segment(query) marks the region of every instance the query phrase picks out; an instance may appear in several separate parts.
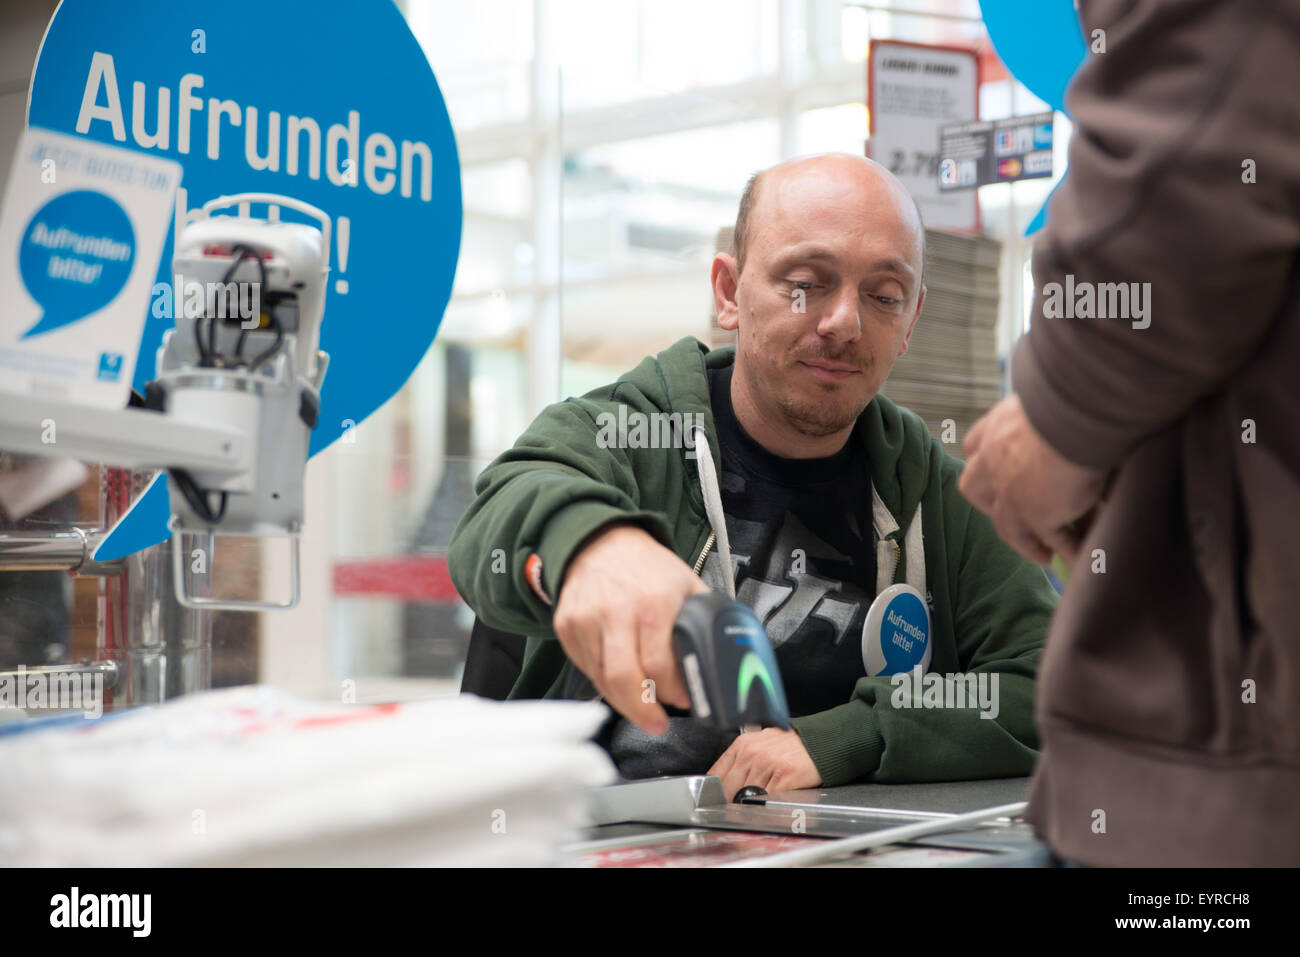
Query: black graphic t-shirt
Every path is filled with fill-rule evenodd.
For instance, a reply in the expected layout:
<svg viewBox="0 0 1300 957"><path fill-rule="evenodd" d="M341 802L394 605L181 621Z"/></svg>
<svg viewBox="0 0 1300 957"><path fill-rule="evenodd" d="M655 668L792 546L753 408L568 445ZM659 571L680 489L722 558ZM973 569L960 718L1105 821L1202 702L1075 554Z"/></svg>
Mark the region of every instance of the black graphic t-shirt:
<svg viewBox="0 0 1300 957"><path fill-rule="evenodd" d="M767 451L746 433L735 416L730 396L732 366L710 371L711 400L721 452L721 490L738 599L755 611L772 641L793 716L819 712L849 702L856 682L865 675L861 651L861 635L866 613L874 597L876 573L870 478L865 448L855 435L836 455L816 460L781 458Z"/></svg>
<svg viewBox="0 0 1300 957"><path fill-rule="evenodd" d="M861 635L866 613L875 595L876 574L870 479L865 449L855 435L837 455L815 460L784 459L767 451L746 433L735 416L730 395L732 366L709 371L711 402L721 455L721 492L738 598L756 612L772 641L793 717L815 713L849 702L856 682L865 675L861 651ZM602 739L625 778L706 772L736 736L735 731L719 731L670 707L669 732L658 738L650 737L622 718L612 721ZM702 577L708 582L721 582L721 568L716 549L708 555Z"/></svg>

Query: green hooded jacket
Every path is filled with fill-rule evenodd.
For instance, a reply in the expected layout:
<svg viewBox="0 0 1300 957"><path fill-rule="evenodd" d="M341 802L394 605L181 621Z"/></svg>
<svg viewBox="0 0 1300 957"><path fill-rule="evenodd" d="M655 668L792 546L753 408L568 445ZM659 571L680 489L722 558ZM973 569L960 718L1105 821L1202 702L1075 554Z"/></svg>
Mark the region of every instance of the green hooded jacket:
<svg viewBox="0 0 1300 957"><path fill-rule="evenodd" d="M1042 569L1019 556L999 539L989 520L956 491L962 463L946 453L918 416L877 395L854 426L867 449L877 546L878 575L874 594L896 581L916 585L931 605L932 653L924 695L909 676L862 677L849 700L825 711L793 718L794 725L827 787L860 781L915 782L1027 775L1037 756L1038 740L1032 717L1035 673L1057 597ZM515 444L479 474L476 497L454 532L448 551L449 572L459 593L487 625L528 637L523 666L510 698L560 698L571 666L552 629L553 600L576 548L597 529L615 520L636 522L698 572L719 540L706 508L700 469L714 469L713 490L718 488L716 433L710 404L707 370L734 362L734 346L711 351L691 336L648 358L609 386L546 407ZM628 412L680 414L686 424L697 423L694 442L677 449L608 447L599 434L623 404ZM995 704L952 707L961 676L984 673ZM945 707L932 674L943 677L947 692Z"/></svg>

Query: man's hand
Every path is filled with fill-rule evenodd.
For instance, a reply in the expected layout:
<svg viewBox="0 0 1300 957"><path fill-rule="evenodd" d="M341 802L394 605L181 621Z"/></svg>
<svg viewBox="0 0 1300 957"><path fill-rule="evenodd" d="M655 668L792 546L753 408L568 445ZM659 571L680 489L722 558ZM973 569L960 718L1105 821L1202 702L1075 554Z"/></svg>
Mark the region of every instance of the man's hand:
<svg viewBox="0 0 1300 957"><path fill-rule="evenodd" d="M975 424L962 444L969 457L958 483L959 491L977 508L991 516L1000 537L1023 556L1042 565L1051 561L1053 551L1058 552L1073 566L1081 541L1081 533L1071 526L1090 512L1103 493L1106 471L1079 466L1062 457L1032 428L1018 396L1013 394L1001 400Z"/></svg>
<svg viewBox="0 0 1300 957"><path fill-rule="evenodd" d="M629 525L616 525L597 532L568 564L553 619L554 629L565 652L613 708L648 734L661 735L668 730L668 717L660 702L686 709L691 705L678 668L672 644L672 626L687 597L709 590L682 560L642 529Z"/></svg>
<svg viewBox="0 0 1300 957"><path fill-rule="evenodd" d="M748 785L757 785L769 792L817 787L821 784L820 774L796 731L770 728L761 731L740 734L707 773L721 776L724 790L729 802L739 789Z"/></svg>

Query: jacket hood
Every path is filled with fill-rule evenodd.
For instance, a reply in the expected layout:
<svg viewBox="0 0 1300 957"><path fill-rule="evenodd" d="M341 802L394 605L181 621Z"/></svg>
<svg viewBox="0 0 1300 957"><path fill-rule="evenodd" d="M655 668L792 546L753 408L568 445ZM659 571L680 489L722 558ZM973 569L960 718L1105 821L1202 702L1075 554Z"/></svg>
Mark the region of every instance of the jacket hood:
<svg viewBox="0 0 1300 957"><path fill-rule="evenodd" d="M930 481L934 441L922 419L878 394L861 414L854 429L866 446L872 481L877 494L901 526L906 527ZM735 345L711 349L690 335L643 361L617 380L612 398L619 399L625 385L633 388L660 411L703 414L707 434L716 440L715 425L711 411L707 371L735 363Z"/></svg>

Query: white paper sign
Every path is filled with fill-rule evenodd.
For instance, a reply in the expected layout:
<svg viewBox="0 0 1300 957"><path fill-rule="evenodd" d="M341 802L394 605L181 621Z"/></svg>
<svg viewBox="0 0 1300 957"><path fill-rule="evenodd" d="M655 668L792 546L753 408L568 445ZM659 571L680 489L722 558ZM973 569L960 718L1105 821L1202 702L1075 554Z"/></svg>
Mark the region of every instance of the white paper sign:
<svg viewBox="0 0 1300 957"><path fill-rule="evenodd" d="M0 213L0 391L118 409L127 403L143 328L181 174L181 166L174 161L31 127L21 137Z"/></svg>
<svg viewBox="0 0 1300 957"><path fill-rule="evenodd" d="M868 81L870 134L869 149L872 158L886 166L901 180L918 203L926 228L964 232L978 230L976 191L942 193L939 188L939 130L944 125L977 119L978 64L975 52L884 40L871 43Z"/></svg>

